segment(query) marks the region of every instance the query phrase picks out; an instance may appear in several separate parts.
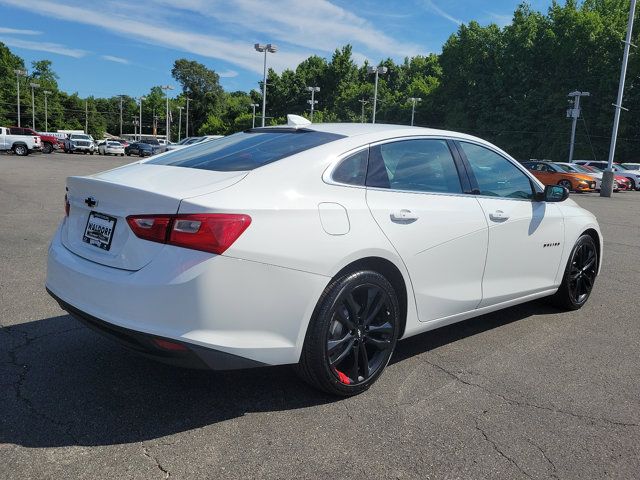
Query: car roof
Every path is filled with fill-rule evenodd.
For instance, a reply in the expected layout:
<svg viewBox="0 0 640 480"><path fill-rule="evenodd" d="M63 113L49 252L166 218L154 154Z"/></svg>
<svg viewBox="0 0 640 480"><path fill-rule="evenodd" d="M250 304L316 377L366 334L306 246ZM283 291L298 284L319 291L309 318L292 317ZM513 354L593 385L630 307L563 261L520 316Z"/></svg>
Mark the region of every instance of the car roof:
<svg viewBox="0 0 640 480"><path fill-rule="evenodd" d="M413 127L405 125L390 124L350 123L320 123L305 125L297 128L284 125L267 127L258 127L250 131L262 131L271 129L278 130L309 130L342 135L346 137L353 137L363 135L374 135L379 134L381 138L387 138L391 136L404 136L415 135L455 137L488 143L485 140L466 134L454 131L445 130L421 127Z"/></svg>

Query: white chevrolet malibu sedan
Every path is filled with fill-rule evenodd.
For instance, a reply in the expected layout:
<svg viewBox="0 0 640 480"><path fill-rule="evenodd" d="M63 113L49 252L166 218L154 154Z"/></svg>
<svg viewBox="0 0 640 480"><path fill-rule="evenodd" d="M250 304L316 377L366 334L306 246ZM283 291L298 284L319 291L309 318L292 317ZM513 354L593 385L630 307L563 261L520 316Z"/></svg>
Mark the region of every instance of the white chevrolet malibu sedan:
<svg viewBox="0 0 640 480"><path fill-rule="evenodd" d="M46 288L62 307L83 322L139 352L172 363L218 369L294 364L304 380L329 393L348 396L366 390L382 374L399 339L545 296L564 309L579 309L587 301L600 267L603 241L595 217L572 201L562 186L544 186L505 152L478 138L453 132L392 125L340 124L294 124L289 126L257 128L93 175L67 178L66 215L51 241Z"/></svg>

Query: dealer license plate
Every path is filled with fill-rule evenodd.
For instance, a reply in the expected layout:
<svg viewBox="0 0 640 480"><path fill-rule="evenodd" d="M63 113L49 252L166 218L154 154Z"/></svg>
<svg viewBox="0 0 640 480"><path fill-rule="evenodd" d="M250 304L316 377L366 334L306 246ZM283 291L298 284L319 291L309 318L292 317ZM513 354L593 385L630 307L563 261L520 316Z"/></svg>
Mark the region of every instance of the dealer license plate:
<svg viewBox="0 0 640 480"><path fill-rule="evenodd" d="M116 218L96 212L90 212L83 237L84 242L97 247L103 250L108 251L110 248L116 222Z"/></svg>

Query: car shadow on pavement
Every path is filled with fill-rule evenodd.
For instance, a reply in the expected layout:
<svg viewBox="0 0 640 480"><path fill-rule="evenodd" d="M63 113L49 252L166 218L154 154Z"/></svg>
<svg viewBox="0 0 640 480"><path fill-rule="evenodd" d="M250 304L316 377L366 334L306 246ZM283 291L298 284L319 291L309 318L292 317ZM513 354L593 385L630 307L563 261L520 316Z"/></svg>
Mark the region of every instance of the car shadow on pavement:
<svg viewBox="0 0 640 480"><path fill-rule="evenodd" d="M228 420L253 412L271 412L304 408L340 400L317 391L298 380L291 367L272 367L240 371L221 372L181 369L143 358L98 335L67 315L63 315L0 329L0 444L14 444L26 447L97 446L146 441ZM530 303L416 336L400 343L392 361L396 363L446 344L537 314L554 311L539 303Z"/></svg>

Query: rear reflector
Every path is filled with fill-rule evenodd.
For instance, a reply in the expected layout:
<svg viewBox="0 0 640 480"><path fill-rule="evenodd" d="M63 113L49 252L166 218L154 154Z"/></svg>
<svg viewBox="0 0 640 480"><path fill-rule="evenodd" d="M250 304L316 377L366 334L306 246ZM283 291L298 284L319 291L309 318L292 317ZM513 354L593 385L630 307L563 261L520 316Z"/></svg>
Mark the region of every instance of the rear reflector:
<svg viewBox="0 0 640 480"><path fill-rule="evenodd" d="M181 214L179 215L136 215L127 217L127 221L135 235L143 239L217 254L221 254L229 248L249 226L251 222L251 217L243 214Z"/></svg>

